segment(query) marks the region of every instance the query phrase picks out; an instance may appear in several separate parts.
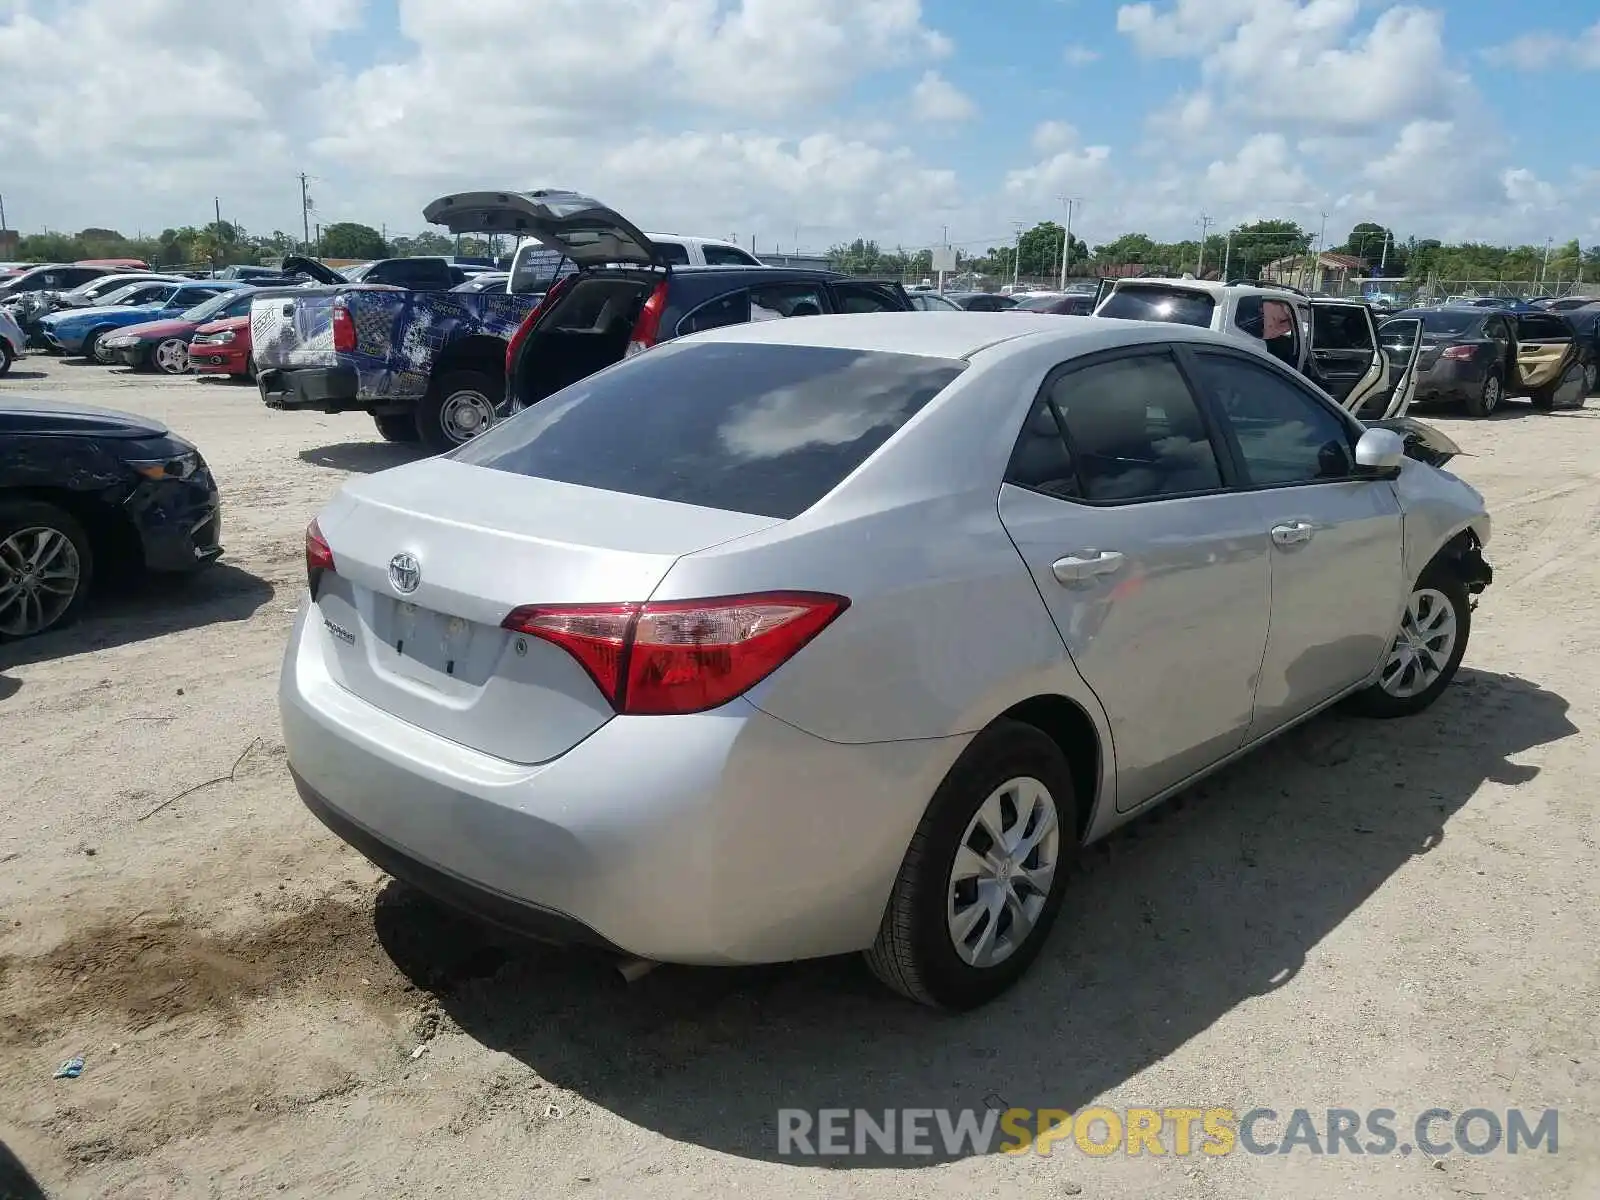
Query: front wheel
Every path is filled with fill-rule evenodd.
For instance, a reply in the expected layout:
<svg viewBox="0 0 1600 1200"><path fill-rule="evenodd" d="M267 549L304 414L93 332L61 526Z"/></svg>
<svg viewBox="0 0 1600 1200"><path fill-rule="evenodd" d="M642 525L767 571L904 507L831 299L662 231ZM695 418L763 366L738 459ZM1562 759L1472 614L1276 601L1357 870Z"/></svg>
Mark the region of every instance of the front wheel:
<svg viewBox="0 0 1600 1200"><path fill-rule="evenodd" d="M1486 375L1477 396L1468 396L1465 406L1468 415L1480 418L1488 417L1497 409L1503 396L1503 384L1498 372L1492 369Z"/></svg>
<svg viewBox="0 0 1600 1200"><path fill-rule="evenodd" d="M1352 708L1366 716L1390 718L1415 714L1431 706L1454 678L1467 648L1471 625L1471 602L1465 583L1445 565L1435 562L1422 573L1409 596L1399 631L1392 644L1377 681L1352 698Z"/></svg>
<svg viewBox="0 0 1600 1200"><path fill-rule="evenodd" d="M1070 864L1076 852L1076 801L1067 760L1055 742L1032 725L1002 720L980 733L939 786L911 841L889 899L875 944L866 952L868 966L883 983L911 999L938 1008L962 1011L990 1001L1011 986L1036 958L1059 911Z"/></svg>
<svg viewBox="0 0 1600 1200"><path fill-rule="evenodd" d="M116 331L111 328L101 328L90 331L83 344L83 357L102 365L109 365L111 361L111 352L104 344L105 339Z"/></svg>
<svg viewBox="0 0 1600 1200"><path fill-rule="evenodd" d="M175 337L165 339L158 343L149 354L147 361L152 364L162 373L170 375L182 375L188 372L190 362L188 345L185 339Z"/></svg>
<svg viewBox="0 0 1600 1200"><path fill-rule="evenodd" d="M0 376L5 376L11 369L16 357L7 341L0 339Z"/></svg>
<svg viewBox="0 0 1600 1200"><path fill-rule="evenodd" d="M479 371L462 371L451 373L434 381L428 393L417 406L415 420L419 440L433 452L448 451L478 435L494 423L504 390L503 383L494 376Z"/></svg>

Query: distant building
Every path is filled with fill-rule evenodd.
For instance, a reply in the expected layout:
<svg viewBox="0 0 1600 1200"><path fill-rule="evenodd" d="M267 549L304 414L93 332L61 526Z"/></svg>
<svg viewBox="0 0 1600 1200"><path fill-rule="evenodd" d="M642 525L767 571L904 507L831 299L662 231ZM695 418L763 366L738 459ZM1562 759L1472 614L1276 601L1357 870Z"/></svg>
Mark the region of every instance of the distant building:
<svg viewBox="0 0 1600 1200"><path fill-rule="evenodd" d="M1289 256L1267 263L1262 270L1261 279L1267 282L1290 285L1313 291L1342 291L1351 280L1361 277L1366 272L1366 266L1362 259L1353 256L1333 253L1324 253L1315 256L1303 255Z"/></svg>

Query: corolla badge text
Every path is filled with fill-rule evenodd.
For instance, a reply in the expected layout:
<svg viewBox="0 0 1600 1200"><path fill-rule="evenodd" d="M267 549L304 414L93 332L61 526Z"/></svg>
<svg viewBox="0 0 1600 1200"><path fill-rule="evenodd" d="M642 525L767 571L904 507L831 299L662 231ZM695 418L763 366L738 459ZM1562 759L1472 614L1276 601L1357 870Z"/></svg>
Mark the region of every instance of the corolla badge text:
<svg viewBox="0 0 1600 1200"><path fill-rule="evenodd" d="M409 553L400 553L391 558L388 568L389 581L399 594L410 594L416 591L420 584L421 576L420 564L415 556Z"/></svg>

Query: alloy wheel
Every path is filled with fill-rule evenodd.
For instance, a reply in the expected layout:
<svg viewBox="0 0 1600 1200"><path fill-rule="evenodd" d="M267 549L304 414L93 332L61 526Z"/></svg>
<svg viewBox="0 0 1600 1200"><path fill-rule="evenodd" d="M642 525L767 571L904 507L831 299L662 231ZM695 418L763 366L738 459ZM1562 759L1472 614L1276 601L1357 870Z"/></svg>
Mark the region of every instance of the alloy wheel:
<svg viewBox="0 0 1600 1200"><path fill-rule="evenodd" d="M1492 374L1487 377L1483 388L1482 399L1483 412L1485 416L1491 415L1496 409L1502 397L1502 387L1498 377Z"/></svg>
<svg viewBox="0 0 1600 1200"><path fill-rule="evenodd" d="M1043 783L1031 777L1012 778L993 791L975 813L958 845L947 886L947 929L956 953L967 965L981 969L996 966L1014 954L1031 936L1046 905L1060 859L1060 834L1053 797Z"/></svg>
<svg viewBox="0 0 1600 1200"><path fill-rule="evenodd" d="M59 530L44 526L36 526L17 531L0 543L0 633L12 637L25 637L44 631L59 621L71 606L81 584L82 568L78 552L70 539Z"/></svg>
<svg viewBox="0 0 1600 1200"><path fill-rule="evenodd" d="M170 338L158 343L153 354L154 362L160 371L167 374L183 374L187 372L189 364L189 353L187 344L180 339Z"/></svg>
<svg viewBox="0 0 1600 1200"><path fill-rule="evenodd" d="M1454 607L1445 593L1425 586L1416 590L1410 597L1400 630L1382 670L1379 681L1383 691L1398 699L1407 699L1426 691L1443 673L1450 661L1457 637L1457 621Z"/></svg>
<svg viewBox="0 0 1600 1200"><path fill-rule="evenodd" d="M89 356L97 363L103 365L108 365L111 360L111 352L105 343L107 338L111 335L111 331L107 331L96 336L90 350Z"/></svg>
<svg viewBox="0 0 1600 1200"><path fill-rule="evenodd" d="M486 395L478 391L464 390L453 393L446 398L440 410L440 423L445 434L452 442L462 443L476 436L494 422L495 416L494 407Z"/></svg>

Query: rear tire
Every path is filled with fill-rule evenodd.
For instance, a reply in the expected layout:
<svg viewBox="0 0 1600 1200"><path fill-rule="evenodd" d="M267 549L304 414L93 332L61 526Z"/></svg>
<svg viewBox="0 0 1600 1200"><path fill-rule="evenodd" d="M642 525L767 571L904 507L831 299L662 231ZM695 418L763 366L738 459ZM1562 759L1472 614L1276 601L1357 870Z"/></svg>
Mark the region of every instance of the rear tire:
<svg viewBox="0 0 1600 1200"><path fill-rule="evenodd" d="M379 433L386 441L394 443L417 443L420 439L416 418L409 412L399 414L373 414L373 419Z"/></svg>
<svg viewBox="0 0 1600 1200"><path fill-rule="evenodd" d="M1503 382L1497 369L1491 369L1486 375L1479 391L1475 396L1468 396L1465 402L1465 409L1468 415L1477 418L1487 418L1497 409L1504 394Z"/></svg>
<svg viewBox="0 0 1600 1200"><path fill-rule="evenodd" d="M0 339L0 377L6 376L11 369L16 357L7 341Z"/></svg>
<svg viewBox="0 0 1600 1200"><path fill-rule="evenodd" d="M1467 586L1446 564L1437 559L1424 570L1412 590L1399 633L1392 644L1379 680L1351 698L1350 708L1361 715L1383 719L1412 715L1430 707L1450 684L1457 672L1470 639L1472 608ZM1440 616L1440 605L1448 606L1448 614ZM1448 629L1448 645L1443 638Z"/></svg>
<svg viewBox="0 0 1600 1200"><path fill-rule="evenodd" d="M447 451L463 444L494 423L504 392L503 381L487 373L478 371L456 371L433 380L426 396L417 405L415 419L418 440L435 453Z"/></svg>
<svg viewBox="0 0 1600 1200"><path fill-rule="evenodd" d="M883 983L918 1003L955 1011L971 1009L998 997L1025 972L1044 944L1060 907L1077 846L1076 801L1067 760L1055 742L1032 725L1002 719L977 735L940 784L910 843L884 913L876 942L865 954L868 967ZM998 834L1012 845L1034 843L1031 851L1010 856L987 831L999 824ZM1012 942L1023 919L1032 922L1019 941ZM994 958L982 966L986 944Z"/></svg>
<svg viewBox="0 0 1600 1200"><path fill-rule="evenodd" d="M32 636L68 625L79 615L92 583L94 565L90 539L80 523L67 512L51 504L35 501L0 504L0 641Z"/></svg>

